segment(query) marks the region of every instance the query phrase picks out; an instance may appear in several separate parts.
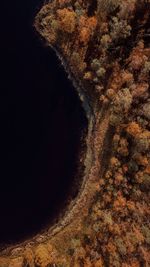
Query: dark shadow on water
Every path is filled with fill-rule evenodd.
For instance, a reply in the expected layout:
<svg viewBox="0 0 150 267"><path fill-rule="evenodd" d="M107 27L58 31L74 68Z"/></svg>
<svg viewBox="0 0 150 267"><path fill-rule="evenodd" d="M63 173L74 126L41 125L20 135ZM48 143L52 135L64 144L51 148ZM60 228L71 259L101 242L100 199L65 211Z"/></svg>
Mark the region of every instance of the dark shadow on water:
<svg viewBox="0 0 150 267"><path fill-rule="evenodd" d="M1 115L0 128L1 132L0 147L0 243L7 243L11 241L15 242L31 236L39 231L58 214L69 193L77 167L77 156L80 149L80 139L82 131L87 128L87 121L76 92L59 62L54 52L48 48L44 48L32 26L34 17L37 11L37 6L39 7L43 4L38 0L17 0L4 2L1 8L3 16L1 18L3 22L1 25L2 36L1 47L1 76L0 107Z"/></svg>

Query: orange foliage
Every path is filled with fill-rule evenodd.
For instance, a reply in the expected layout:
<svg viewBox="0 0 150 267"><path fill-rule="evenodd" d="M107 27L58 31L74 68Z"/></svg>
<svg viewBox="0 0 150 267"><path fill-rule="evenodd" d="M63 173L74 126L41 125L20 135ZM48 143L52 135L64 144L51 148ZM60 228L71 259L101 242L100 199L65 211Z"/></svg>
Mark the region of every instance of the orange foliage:
<svg viewBox="0 0 150 267"><path fill-rule="evenodd" d="M109 225L109 230L112 234L117 235L121 235L121 228L120 230L121 227L117 224L112 224L114 225Z"/></svg>
<svg viewBox="0 0 150 267"><path fill-rule="evenodd" d="M81 30L80 34L79 38L80 36L80 41L85 44L89 41L90 36L90 32L88 28L87 27L83 27Z"/></svg>
<svg viewBox="0 0 150 267"><path fill-rule="evenodd" d="M148 164L148 160L146 156L138 155L138 157L136 159L137 163L142 166L147 166Z"/></svg>
<svg viewBox="0 0 150 267"><path fill-rule="evenodd" d="M95 262L93 267L103 267L103 265L104 267L103 262L102 258L101 258Z"/></svg>
<svg viewBox="0 0 150 267"><path fill-rule="evenodd" d="M150 174L150 163L145 170L145 173Z"/></svg>
<svg viewBox="0 0 150 267"><path fill-rule="evenodd" d="M116 173L115 176L115 184L118 185L123 181L123 175L119 174L121 173Z"/></svg>
<svg viewBox="0 0 150 267"><path fill-rule="evenodd" d="M134 232L136 237L138 241L138 243L143 242L144 242L144 236L143 235L138 228L134 227Z"/></svg>
<svg viewBox="0 0 150 267"><path fill-rule="evenodd" d="M93 33L97 25L97 21L96 17L87 18L83 16L81 16L79 23L79 27L80 31L79 34L79 38L80 42L84 43L82 44L87 44L90 38L90 37Z"/></svg>
<svg viewBox="0 0 150 267"><path fill-rule="evenodd" d="M139 125L135 122L134 121L130 123L129 123L126 130L127 132L128 133L132 136L134 137L135 136L138 134L140 134L142 130Z"/></svg>
<svg viewBox="0 0 150 267"><path fill-rule="evenodd" d="M121 267L140 267L140 265L139 261L135 260L133 261L132 262L128 264L129 263L122 263Z"/></svg>
<svg viewBox="0 0 150 267"><path fill-rule="evenodd" d="M111 166L113 167L117 167L119 165L119 161L116 157L112 157L110 161Z"/></svg>
<svg viewBox="0 0 150 267"><path fill-rule="evenodd" d="M144 48L144 44L143 42L139 42L136 48L134 49L133 50L133 51L130 56L129 61L130 61L130 65L133 69L134 70L139 70L145 62L147 58L144 54L143 52Z"/></svg>
<svg viewBox="0 0 150 267"><path fill-rule="evenodd" d="M122 196L118 196L116 200L115 200L113 205L114 209L114 210L118 211L122 210L122 207L123 209L126 205L126 199Z"/></svg>
<svg viewBox="0 0 150 267"><path fill-rule="evenodd" d="M76 23L76 13L73 11L69 10L66 8L62 9L58 9L57 11L58 19L59 17L60 29L61 29L68 33L72 33L75 29Z"/></svg>
<svg viewBox="0 0 150 267"><path fill-rule="evenodd" d="M115 253L116 249L116 246L111 242L109 242L106 247L108 252L112 254Z"/></svg>
<svg viewBox="0 0 150 267"><path fill-rule="evenodd" d="M122 76L123 83L127 82L131 82L133 79L133 74L127 71L123 71L121 76Z"/></svg>
<svg viewBox="0 0 150 267"><path fill-rule="evenodd" d="M132 201L127 201L127 206L129 210L134 211L135 209L135 203Z"/></svg>
<svg viewBox="0 0 150 267"><path fill-rule="evenodd" d="M131 86L131 89L134 91L132 93L133 97L139 97L143 95L145 93L146 93L149 87L149 84L144 82L142 83L135 85L137 86L133 85L133 90Z"/></svg>

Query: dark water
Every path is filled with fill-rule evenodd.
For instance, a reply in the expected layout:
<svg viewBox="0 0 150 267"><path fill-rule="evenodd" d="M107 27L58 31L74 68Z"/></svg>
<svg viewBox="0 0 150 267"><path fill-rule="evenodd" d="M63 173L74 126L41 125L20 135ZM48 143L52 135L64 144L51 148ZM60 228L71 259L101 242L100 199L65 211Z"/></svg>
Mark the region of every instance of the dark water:
<svg viewBox="0 0 150 267"><path fill-rule="evenodd" d="M34 16L43 3L38 0L11 0L1 4L1 22L0 26L1 36L0 62L1 66L0 77L0 129L1 133L0 142L0 242L18 241L40 231L53 217L57 215L69 193L70 189L76 169L77 157L80 145L80 140L81 132L87 123L77 95L72 85L56 57L55 53L48 48L44 47L38 36L32 27Z"/></svg>

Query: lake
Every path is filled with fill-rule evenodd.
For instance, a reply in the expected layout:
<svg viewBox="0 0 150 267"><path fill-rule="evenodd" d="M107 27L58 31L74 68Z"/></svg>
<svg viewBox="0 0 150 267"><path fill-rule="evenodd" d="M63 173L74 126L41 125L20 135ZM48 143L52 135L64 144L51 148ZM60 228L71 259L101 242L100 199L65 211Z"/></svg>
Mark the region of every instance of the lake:
<svg viewBox="0 0 150 267"><path fill-rule="evenodd" d="M24 1L17 0L13 1L8 1L1 6L1 62L1 81L0 100L1 122L0 128L1 132L0 147L0 243L16 242L34 235L46 227L59 213L66 202L72 186L77 169L77 165L81 144L81 137L83 132L87 127L87 120L78 96L76 92L54 52L43 44L33 27L34 18L43 3L38 0L26 0Z"/></svg>

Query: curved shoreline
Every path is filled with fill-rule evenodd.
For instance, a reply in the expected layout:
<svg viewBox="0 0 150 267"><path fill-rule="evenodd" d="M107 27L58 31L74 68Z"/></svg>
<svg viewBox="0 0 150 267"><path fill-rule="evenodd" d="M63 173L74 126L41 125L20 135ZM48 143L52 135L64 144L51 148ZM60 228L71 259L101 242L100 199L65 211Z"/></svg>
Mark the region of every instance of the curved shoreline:
<svg viewBox="0 0 150 267"><path fill-rule="evenodd" d="M81 187L77 197L68 205L60 220L42 235L38 235L37 239L28 240L24 246L13 248L2 260L0 256L0 267L9 267L13 260L23 260L19 267L26 267L24 265L45 267L49 266L80 267L130 267L149 266L150 262L149 222L150 214L148 193L150 186L150 116L149 112L150 104L150 78L149 74L150 66L150 47L147 37L149 31L150 13L150 2L142 0L122 1L97 1L97 6L92 6L93 1L54 0L42 8L37 17L36 25L38 31L50 47L55 51L79 95L88 119L88 129L84 162L85 168ZM4 259L7 265L2 264ZM137 29L137 23L141 26ZM12 263L11 267L17 267ZM55 49L59 48L61 53Z"/></svg>
<svg viewBox="0 0 150 267"><path fill-rule="evenodd" d="M93 160L93 151L91 150L90 139L91 138L95 123L95 120L94 115L90 106L88 102L88 100L84 92L79 86L73 77L73 74L69 72L69 69L66 62L65 62L63 58L57 50L51 46L49 47L54 51L55 51L57 57L60 61L64 69L68 76L68 79L70 79L74 87L74 88L77 92L82 104L84 110L88 121L88 125L87 136L85 137L86 145L85 162L84 160L83 164L85 167L84 174L82 178L82 182L77 196L64 210L63 214L58 215L58 223L55 223L46 230L45 231L41 231L41 233L37 234L32 238L27 239L26 241L20 242L14 245L6 245L7 248L1 249L0 254L1 256L8 255L14 255L14 252L17 251L17 255L20 255L22 252L23 246L24 248L27 244L29 246L35 244L46 241L46 240L55 236L56 235L63 229L68 225L70 224L73 219L73 218L77 213L79 209L78 208L85 194L86 188L88 188L88 180L89 172L92 166ZM19 254L18 253L19 250Z"/></svg>

